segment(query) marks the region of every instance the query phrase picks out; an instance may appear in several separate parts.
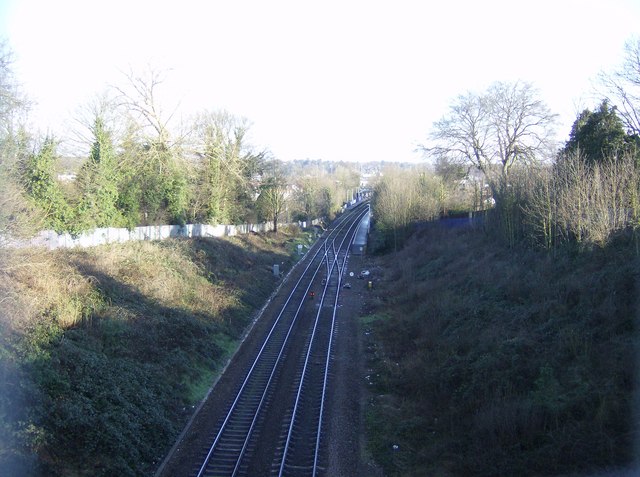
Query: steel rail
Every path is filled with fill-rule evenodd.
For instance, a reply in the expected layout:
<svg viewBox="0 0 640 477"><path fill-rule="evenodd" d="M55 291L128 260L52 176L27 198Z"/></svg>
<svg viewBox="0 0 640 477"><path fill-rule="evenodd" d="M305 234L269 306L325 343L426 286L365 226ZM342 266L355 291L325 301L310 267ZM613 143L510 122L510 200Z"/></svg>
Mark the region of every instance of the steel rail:
<svg viewBox="0 0 640 477"><path fill-rule="evenodd" d="M351 224L351 219L355 213L355 208L351 214L342 216L313 255L308 259L308 263L287 298L272 326L238 391L202 464L199 469L197 476L202 477L207 470L212 457L226 429L244 394L248 384L254 373L259 362L265 354L265 350L270 343L275 331L294 296L298 292L303 279L307 279L308 283L281 344L278 354L272 364L270 373L255 411L244 441L239 453L231 475L236 475L247 448L248 443L255 427L258 416L264 404L267 393L292 331L309 290L320 268L328 256L327 247L329 241L335 241L335 237L340 233L346 224ZM309 271L316 262L317 266L309 280ZM318 255L321 255L321 260L317 262Z"/></svg>
<svg viewBox="0 0 640 477"><path fill-rule="evenodd" d="M322 377L322 390L319 397L320 405L318 416L318 423L315 434L312 473L313 477L317 474L323 413L328 380L330 358L339 296L342 283L342 277L346 264L349 248L353 242L358 227L362 219L369 211L368 205L366 210L357 214L357 218L350 225L345 235L336 248L336 239L333 240L331 246L333 257L330 264L328 254L326 255L328 272L319 307L315 319L301 374L301 378L297 388L296 397L288 430L278 474L281 477L285 474L286 466L295 426L301 407L301 401L304 387L308 384L309 375L307 371L309 367L313 348L323 346L315 341L324 301L331 277L335 269L337 277L336 293L332 307L332 316L328 334L328 340ZM340 252L344 252L344 256L340 264ZM347 247L343 246L347 240ZM323 347L320 352L324 352Z"/></svg>
<svg viewBox="0 0 640 477"><path fill-rule="evenodd" d="M327 388L328 382L330 358L333 341L333 331L335 324L338 304L342 281L343 271L346 267L347 258L349 254L346 253L343 260L343 264L339 279L338 287L333 310L331 330L328 348L329 350L326 357L322 395L319 414L319 420L317 430L313 469L312 476L315 477L317 475L320 450L320 441L322 429ZM348 247L350 248L353 242L363 216L370 212L370 206L367 204L367 212L362 215L358 223L358 226L349 241Z"/></svg>
<svg viewBox="0 0 640 477"><path fill-rule="evenodd" d="M197 475L201 477L207 469L210 460L216 447L218 444L246 388L249 381L253 376L254 370L264 355L264 351L270 340L279 322L294 294L298 291L298 287L304 278L309 278L305 275L313 264L315 259L321 253L321 247L314 255L293 288L261 347L238 392L221 426ZM231 475L236 475L250 436L256 423L257 417L262 407L268 388L272 381L277 365L280 360L292 329L296 322L298 314L311 285L313 278L317 273L319 267L317 267L313 274L312 278L307 286L289 327L287 330L277 356L273 363L267 382L264 386L259 402L252 419L249 429L248 429L240 452Z"/></svg>

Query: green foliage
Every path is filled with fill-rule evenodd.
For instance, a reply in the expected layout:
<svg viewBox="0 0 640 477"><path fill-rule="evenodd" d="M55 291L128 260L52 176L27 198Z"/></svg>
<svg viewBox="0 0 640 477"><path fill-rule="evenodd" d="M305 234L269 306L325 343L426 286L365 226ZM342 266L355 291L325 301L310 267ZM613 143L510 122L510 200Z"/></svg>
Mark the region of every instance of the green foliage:
<svg viewBox="0 0 640 477"><path fill-rule="evenodd" d="M188 207L190 216L193 220L209 223L240 223L248 220L254 207L254 180L263 160L264 153L254 153L247 143L245 138L248 128L246 119L236 117L224 111L201 114L196 121L195 132L203 146L198 153L199 157L190 176L190 187L192 191Z"/></svg>
<svg viewBox="0 0 640 477"><path fill-rule="evenodd" d="M28 200L21 182L20 166L28 155L28 135L25 129L21 127L16 131L7 131L5 135L0 134L0 233L16 236L29 235L38 227L37 223L39 215L32 204Z"/></svg>
<svg viewBox="0 0 640 477"><path fill-rule="evenodd" d="M168 219L165 212L166 200L166 170L164 174L162 164L155 164L155 161L147 157L154 154L145 150L140 157L142 164L131 175L129 179L136 183L136 190L140 191L140 210L143 214L139 223L143 225L158 223L166 223Z"/></svg>
<svg viewBox="0 0 640 477"><path fill-rule="evenodd" d="M450 230L430 228L410 240L402 251L380 259L379 269L385 272L375 289L373 316L367 320L371 399L368 415L371 449L388 475L554 475L630 465L634 438L633 406L635 341L633 323L638 262L633 243L622 238L606 247L578 252L572 249L557 249L555 256L514 246L510 248L484 234L482 230ZM392 444L400 446L392 453Z"/></svg>
<svg viewBox="0 0 640 477"><path fill-rule="evenodd" d="M119 174L117 168L117 159L110 131L106 128L102 119L97 116L92 131L94 136L94 140L89 158L82 168L77 178L82 195L77 207L79 219L86 229L98 227L117 227L123 225L125 221L121 212L118 207L119 197Z"/></svg>
<svg viewBox="0 0 640 477"><path fill-rule="evenodd" d="M75 234L96 227L135 227L141 225L203 223L251 223L261 220L277 222L284 210L291 217L313 219L321 215L333 218L340 209L344 198L352 198L360 181L353 167L330 165L331 171L305 191L304 210L287 209L287 172L285 166L273 166L277 161L265 162L266 152L255 152L246 141L247 121L224 112L206 113L197 118L192 132L196 138L195 150L187 151L181 141L173 141L163 121L153 114L140 124L130 119L124 134L116 143L112 127L106 125L107 105L94 117L91 129L93 139L89 156L79 172L76 183L58 184L55 178L55 141L48 139L38 153L23 161L23 187L34 199L33 203L48 216L43 228L52 227L57 231ZM128 105L145 116L132 102ZM145 96L144 101L153 99Z"/></svg>
<svg viewBox="0 0 640 477"><path fill-rule="evenodd" d="M622 120L618 115L615 107L610 107L608 102L603 100L597 110L593 112L587 109L580 113L573 124L569 139L566 143L563 152L564 156L579 152L584 156L588 163L602 162L603 160L630 154L636 157L639 153L640 139L637 135L630 135L625 132Z"/></svg>
<svg viewBox="0 0 640 477"><path fill-rule="evenodd" d="M317 178L309 177L298 178L296 190L296 195L293 205L293 214L297 220L306 221L310 221L321 216L327 214L320 214L320 190Z"/></svg>
<svg viewBox="0 0 640 477"><path fill-rule="evenodd" d="M188 373L188 366L203 359L209 360L215 357L216 347L209 345L209 356L204 356L190 343L186 349L184 341L167 338L181 326L185 332L178 335L193 337L195 331L207 334L206 327L195 323L187 317L173 314L156 321L154 329L138 329L127 326L119 330L105 322L90 334L85 330L65 332L65 340L51 349L51 361L39 363L43 370L54 374L56 381L50 383L39 381L46 391L44 426L55 441L58 462L69 469L86 467L85 473L95 475L140 475L157 455L157 449L165 446L178 429L176 425L179 417L175 404L181 400L183 389L179 384L179 376ZM149 349L152 338L167 346L166 354ZM134 343L138 343L138 350L130 350ZM142 331L150 335L143 340Z"/></svg>
<svg viewBox="0 0 640 477"><path fill-rule="evenodd" d="M140 143L135 138L126 143L126 147L120 155L118 159L121 164L118 170L118 188L116 206L123 218L123 223L128 227L152 224L182 224L186 222L189 193L187 180L183 165L173 151L167 150L162 144L152 143Z"/></svg>
<svg viewBox="0 0 640 477"><path fill-rule="evenodd" d="M290 257L296 260L300 258L298 246L302 246L302 251L304 255L312 246L316 238L315 236L315 232L308 228L307 230L300 229L297 225L291 225L286 227L286 232L295 236L295 237L287 242L286 247Z"/></svg>
<svg viewBox="0 0 640 477"><path fill-rule="evenodd" d="M331 188L327 187L323 187L320 191L319 204L319 216L324 217L333 218L338 207L338 204L334 193Z"/></svg>
<svg viewBox="0 0 640 477"><path fill-rule="evenodd" d="M33 304L34 317L13 317L28 324L17 333L0 309L0 377L11 386L11 393L0 392L0 469L16 469L15 475L146 475L153 472L159 458L167 452L188 418L191 406L200 400L237 344L254 311L260 308L275 286L269 265L278 262L290 267L294 259L285 246L297 237L285 231L278 238L253 235L225 240L187 240L103 247L87 251L57 252L52 270L60 274L44 279L47 287L59 284L61 295L52 304L33 297L49 293L28 287L34 285L29 273L13 277L21 268L2 269L4 279L20 281ZM84 318L65 325L65 304L74 300ZM53 273L39 265L40 274ZM172 287L181 287L174 297Z"/></svg>
<svg viewBox="0 0 640 477"><path fill-rule="evenodd" d="M38 207L46 212L46 225L59 233L68 231L77 232L74 228L75 216L73 209L68 204L56 179L55 165L57 160L57 142L51 137L46 137L38 151L28 156L22 164L22 178L25 189L28 195Z"/></svg>
<svg viewBox="0 0 640 477"><path fill-rule="evenodd" d="M2 382L0 389L0 468L7 475L37 475L38 466L37 457L35 450L46 444L46 432L34 421L35 411L25 404L36 402L42 397L38 388L33 384L32 379L28 372L15 357L17 351L12 341L12 333L8 327L4 313L0 311L0 378Z"/></svg>
<svg viewBox="0 0 640 477"><path fill-rule="evenodd" d="M117 207L123 218L123 225L131 230L142 223L141 218L141 197L142 193L140 183L128 174L121 179L118 195Z"/></svg>
<svg viewBox="0 0 640 477"><path fill-rule="evenodd" d="M205 167L204 175L205 179L205 184L203 184L208 193L206 199L206 206L203 217L205 221L213 223L226 223L228 213L225 209L225 189L228 185L223 176L221 159L212 154L208 158L208 162Z"/></svg>
<svg viewBox="0 0 640 477"><path fill-rule="evenodd" d="M174 168L166 179L164 186L164 191L166 199L166 207L169 217L170 223L174 224L185 225L186 220L188 201L188 196L187 181L184 173L177 167Z"/></svg>

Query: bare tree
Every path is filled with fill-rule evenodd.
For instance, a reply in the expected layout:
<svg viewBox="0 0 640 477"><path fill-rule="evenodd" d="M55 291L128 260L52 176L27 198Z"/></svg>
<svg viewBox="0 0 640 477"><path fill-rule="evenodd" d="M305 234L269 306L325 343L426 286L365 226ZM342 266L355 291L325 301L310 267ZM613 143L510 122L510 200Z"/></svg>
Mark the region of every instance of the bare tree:
<svg viewBox="0 0 640 477"><path fill-rule="evenodd" d="M625 45L625 58L620 68L612 73L600 73L600 81L604 90L601 92L610 103L617 106L617 111L629 133L640 135L640 37L629 41Z"/></svg>
<svg viewBox="0 0 640 477"><path fill-rule="evenodd" d="M307 175L296 179L295 201L297 206L297 212L304 217L304 220L312 220L317 217L319 208L318 203L319 202L318 198L321 190L319 184L318 178Z"/></svg>
<svg viewBox="0 0 640 477"><path fill-rule="evenodd" d="M527 196L523 209L525 217L534 237L539 238L546 248L553 248L558 243L574 242L580 246L605 245L614 234L630 226L637 227L638 209L638 173L633 156L627 154L620 157L611 156L598 163L589 163L577 149L564 156L552 168L540 169L529 175L534 179L528 187Z"/></svg>
<svg viewBox="0 0 640 477"><path fill-rule="evenodd" d="M282 165L276 160L271 160L266 165L260 190L260 194L257 200L258 207L264 217L272 221L274 226L274 232L278 233L278 224L281 214L286 210L287 202L287 191L288 183Z"/></svg>
<svg viewBox="0 0 640 477"><path fill-rule="evenodd" d="M205 220L221 223L231 223L240 220L254 197L253 179L258 169L264 153L256 153L247 142L249 123L247 119L237 117L225 111L203 112L195 120L192 137L192 151L197 159L194 169L193 181L196 189L192 195L192 207L195 216L200 216Z"/></svg>
<svg viewBox="0 0 640 477"><path fill-rule="evenodd" d="M73 152L81 156L89 156L95 140L94 129L97 119L111 132L114 143L120 143L124 134L124 126L121 115L122 111L118 109L121 98L115 98L113 94L114 90L109 89L96 94L85 103L79 106L74 112L74 119L70 134L70 141Z"/></svg>
<svg viewBox="0 0 640 477"><path fill-rule="evenodd" d="M149 67L145 72L138 74L132 70L124 74L127 80L125 86L114 86L115 90L119 93L118 104L122 107L138 121L143 128L150 128L154 132L155 140L168 150L170 138L168 126L178 108L177 104L170 114L165 115L158 99L158 89L165 80L165 73Z"/></svg>
<svg viewBox="0 0 640 477"><path fill-rule="evenodd" d="M467 93L458 97L450 107L449 114L436 122L430 135L431 144L421 147L428 154L451 161L475 166L485 175L496 198L500 197L509 183L509 175L514 165L532 163L540 160L553 144L553 126L557 115L551 113L531 84L520 82L511 83L497 82L492 85L482 94Z"/></svg>
<svg viewBox="0 0 640 477"><path fill-rule="evenodd" d="M440 183L436 178L416 169L404 170L398 167L388 167L384 170L382 178L375 187L374 213L380 227L389 237L393 242L394 251L403 244L407 230L411 222L419 220L430 220L438 215L440 206Z"/></svg>
<svg viewBox="0 0 640 477"><path fill-rule="evenodd" d="M534 241L539 241L546 249L550 250L557 244L557 206L554 185L554 177L551 168L539 168L534 170L531 179L532 186L526 191L528 194L527 200L523 205L523 210L525 221L532 231L531 235Z"/></svg>
<svg viewBox="0 0 640 477"><path fill-rule="evenodd" d="M154 223L170 221L174 223L184 223L188 212L187 165L182 152L183 136L172 137L168 126L176 111L177 107L168 115L163 112L158 96L158 89L164 81L164 74L151 68L142 74L126 73L127 82L123 87L115 86L118 96L116 100L120 109L125 113L128 127L121 141L120 161L127 164L123 185L126 190L122 197L128 197L127 202L140 203L140 223Z"/></svg>
<svg viewBox="0 0 640 477"><path fill-rule="evenodd" d="M26 199L19 180L18 165L30 152L30 144L32 140L24 125L28 111L29 103L23 94L19 84L14 75L12 68L13 59L12 52L4 41L0 41L0 234L18 235L31 233L42 225L43 217Z"/></svg>
<svg viewBox="0 0 640 477"><path fill-rule="evenodd" d="M5 41L0 41L0 133L3 136L13 133L18 117L28 110L28 102L20 90L18 83L15 78L11 67L13 62L13 55Z"/></svg>

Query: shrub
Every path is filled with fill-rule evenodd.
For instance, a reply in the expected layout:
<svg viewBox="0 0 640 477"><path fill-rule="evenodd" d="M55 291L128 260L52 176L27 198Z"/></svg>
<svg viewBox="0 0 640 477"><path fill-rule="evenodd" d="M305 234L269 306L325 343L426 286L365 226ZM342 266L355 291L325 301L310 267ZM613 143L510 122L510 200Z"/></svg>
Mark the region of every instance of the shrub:
<svg viewBox="0 0 640 477"><path fill-rule="evenodd" d="M376 376L374 406L368 408L372 448L389 475L547 475L626 465L632 461L633 427L632 411L634 371L628 364L635 356L633 325L638 260L632 241L621 239L604 246L582 251L556 249L555 256L496 241L481 230L441 230L430 228L416 234L401 252L379 258L384 277L376 286L377 305L372 305L374 314L389 316L383 320L368 320L377 354L368 361ZM410 452L393 455L389 450L392 443Z"/></svg>

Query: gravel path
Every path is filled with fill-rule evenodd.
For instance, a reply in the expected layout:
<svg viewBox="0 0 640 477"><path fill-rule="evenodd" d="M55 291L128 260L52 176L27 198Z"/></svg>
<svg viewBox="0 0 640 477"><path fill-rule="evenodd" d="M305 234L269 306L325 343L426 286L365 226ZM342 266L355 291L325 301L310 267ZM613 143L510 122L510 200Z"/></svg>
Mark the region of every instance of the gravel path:
<svg viewBox="0 0 640 477"><path fill-rule="evenodd" d="M367 391L364 385L364 370L361 333L359 319L367 297L367 281L356 278L362 269L367 269L368 262L366 258L351 255L348 265L348 272L353 272L355 276L346 280L351 284L351 288L341 290L340 302L332 365L333 386L329 398L327 435L324 442L328 442L328 463L326 476L378 476L382 475L379 469L365 459L364 407L367 397Z"/></svg>

